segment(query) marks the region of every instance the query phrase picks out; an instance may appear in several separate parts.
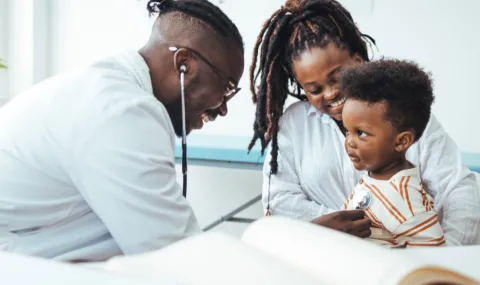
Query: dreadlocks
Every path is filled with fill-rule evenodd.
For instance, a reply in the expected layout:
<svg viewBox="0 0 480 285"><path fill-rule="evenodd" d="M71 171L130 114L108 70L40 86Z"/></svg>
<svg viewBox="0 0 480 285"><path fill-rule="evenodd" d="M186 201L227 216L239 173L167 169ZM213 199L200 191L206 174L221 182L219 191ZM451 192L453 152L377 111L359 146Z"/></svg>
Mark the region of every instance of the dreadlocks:
<svg viewBox="0 0 480 285"><path fill-rule="evenodd" d="M307 100L306 96L301 93L301 88L294 78L291 66L292 62L305 50L312 47L324 47L332 41L340 48L346 49L352 55L357 54L365 61L369 61L366 39L375 44L374 40L370 36L360 33L349 12L335 0L287 0L286 4L274 13L265 23L257 39L254 49L252 64L250 68L250 88L253 94L253 101L256 105L256 113L254 125L254 135L248 147L249 152L258 140L260 140L263 154L269 142L272 143L270 167L271 173L276 174L278 169L277 159L278 151L277 135L279 128L279 119L282 114L287 95L291 95L300 100ZM260 77L260 84L256 86L257 77ZM258 68L257 64L259 51L260 55Z"/></svg>
<svg viewBox="0 0 480 285"><path fill-rule="evenodd" d="M217 6L206 0L150 0L147 5L147 9L150 15L157 13L161 16L174 11L183 13L189 15L206 23L223 36L226 37L231 37L241 46L242 52L244 52L243 41L241 36L236 26Z"/></svg>

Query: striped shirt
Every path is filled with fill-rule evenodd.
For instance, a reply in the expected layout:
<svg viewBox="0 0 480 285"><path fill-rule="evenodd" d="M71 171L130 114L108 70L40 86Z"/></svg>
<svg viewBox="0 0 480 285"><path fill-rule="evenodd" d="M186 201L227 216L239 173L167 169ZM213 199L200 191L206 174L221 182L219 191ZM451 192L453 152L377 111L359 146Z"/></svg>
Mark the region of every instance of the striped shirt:
<svg viewBox="0 0 480 285"><path fill-rule="evenodd" d="M434 210L434 202L430 195L424 190L419 171L417 167L401 171L388 180L378 180L363 174L359 182L343 205L343 209L355 209L357 205L354 198L356 193L366 191L371 193L371 202L369 206L366 210L366 214L372 222L372 234L369 239L377 243L391 247L418 246L440 246L446 244L441 226L437 214Z"/></svg>

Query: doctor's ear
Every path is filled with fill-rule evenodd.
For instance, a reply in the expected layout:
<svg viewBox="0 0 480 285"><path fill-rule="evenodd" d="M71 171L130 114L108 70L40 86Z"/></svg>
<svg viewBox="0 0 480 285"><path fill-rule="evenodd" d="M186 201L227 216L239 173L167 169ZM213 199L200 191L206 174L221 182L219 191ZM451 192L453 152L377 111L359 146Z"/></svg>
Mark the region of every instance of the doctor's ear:
<svg viewBox="0 0 480 285"><path fill-rule="evenodd" d="M174 57L173 56L174 62L174 67L178 72L179 73L184 72L182 73L186 73L190 72L190 69L192 61L191 53L186 49L182 48L181 48L175 50Z"/></svg>

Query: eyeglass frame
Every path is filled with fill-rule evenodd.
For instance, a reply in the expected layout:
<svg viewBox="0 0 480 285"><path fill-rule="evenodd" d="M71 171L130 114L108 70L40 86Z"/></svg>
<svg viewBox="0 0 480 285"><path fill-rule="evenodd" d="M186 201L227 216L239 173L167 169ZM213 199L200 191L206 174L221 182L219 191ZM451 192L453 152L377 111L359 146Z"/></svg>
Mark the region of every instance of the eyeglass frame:
<svg viewBox="0 0 480 285"><path fill-rule="evenodd" d="M220 68L217 67L208 60L199 52L191 48L182 46L170 46L169 49L170 51L175 52L179 50L180 49L185 49L192 53L195 56L201 60L211 68L214 73L218 75L221 79L227 83L227 88L229 88L228 94L224 95L224 103L228 102L228 101L236 95L241 89L235 81L231 79L224 75Z"/></svg>

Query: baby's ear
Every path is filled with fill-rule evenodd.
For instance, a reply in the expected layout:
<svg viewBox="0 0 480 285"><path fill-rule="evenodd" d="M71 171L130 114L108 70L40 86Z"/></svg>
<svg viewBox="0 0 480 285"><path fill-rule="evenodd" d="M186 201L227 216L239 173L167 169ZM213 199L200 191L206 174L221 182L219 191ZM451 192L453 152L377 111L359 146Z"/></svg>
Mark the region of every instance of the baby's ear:
<svg viewBox="0 0 480 285"><path fill-rule="evenodd" d="M415 139L415 135L413 131L409 130L398 134L395 141L395 151L400 152L404 152L414 143Z"/></svg>
<svg viewBox="0 0 480 285"><path fill-rule="evenodd" d="M357 53L355 53L352 58L355 63L362 63L363 61L362 57Z"/></svg>

